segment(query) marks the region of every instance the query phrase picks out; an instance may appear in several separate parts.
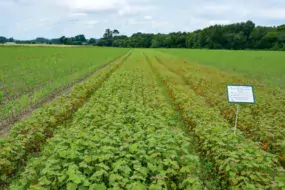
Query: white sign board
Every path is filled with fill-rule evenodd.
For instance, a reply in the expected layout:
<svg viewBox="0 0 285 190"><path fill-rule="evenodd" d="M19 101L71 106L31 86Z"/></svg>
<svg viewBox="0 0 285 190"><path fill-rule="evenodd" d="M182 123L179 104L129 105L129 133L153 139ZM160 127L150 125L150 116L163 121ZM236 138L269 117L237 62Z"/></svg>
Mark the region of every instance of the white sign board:
<svg viewBox="0 0 285 190"><path fill-rule="evenodd" d="M255 103L255 99L254 95L253 86L247 85L227 85L227 87L228 99L229 103L244 103L253 104Z"/></svg>

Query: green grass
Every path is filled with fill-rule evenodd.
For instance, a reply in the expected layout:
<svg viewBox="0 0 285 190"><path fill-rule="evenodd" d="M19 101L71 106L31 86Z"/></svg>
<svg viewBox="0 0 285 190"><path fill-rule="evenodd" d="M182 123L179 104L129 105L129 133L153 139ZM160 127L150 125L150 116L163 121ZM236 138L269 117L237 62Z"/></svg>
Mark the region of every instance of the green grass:
<svg viewBox="0 0 285 190"><path fill-rule="evenodd" d="M175 49L163 49L159 51L166 53L190 60L190 61L199 63L200 64L208 66L212 66L221 70L226 71L238 73L243 75L251 79L259 80L260 82L264 82L268 84L276 87L285 88L285 52L267 51L241 51L219 50L197 50Z"/></svg>
<svg viewBox="0 0 285 190"><path fill-rule="evenodd" d="M0 104L7 105L2 110L9 115L8 110L12 107L17 107L17 111L21 108L37 102L56 89L61 89L75 81L90 73L99 67L121 55L125 54L129 49L118 48L80 47L69 48L55 47L30 47L18 46L16 47L0 47Z"/></svg>
<svg viewBox="0 0 285 190"><path fill-rule="evenodd" d="M95 68L127 52L127 49L103 48L71 48L49 47L0 47L0 79L2 86L4 85L5 92L8 92L12 90L16 93L22 93L30 90L56 81L60 82L64 80L70 81L90 72Z"/></svg>

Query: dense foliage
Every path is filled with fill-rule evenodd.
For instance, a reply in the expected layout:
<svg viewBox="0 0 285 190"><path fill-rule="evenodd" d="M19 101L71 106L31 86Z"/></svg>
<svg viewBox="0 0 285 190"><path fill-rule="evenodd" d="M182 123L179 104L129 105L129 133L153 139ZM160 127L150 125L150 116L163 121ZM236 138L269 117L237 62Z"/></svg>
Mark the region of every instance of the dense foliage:
<svg viewBox="0 0 285 190"><path fill-rule="evenodd" d="M195 93L194 88L190 86L183 76L183 73L174 71L170 68L165 67L162 61L153 56L149 62L157 72L163 82L168 88L169 94L173 99L184 118L186 123L189 125L189 129L195 132L200 149L207 159L212 160L216 165L217 171L223 179L223 185L226 187L230 187L244 189L248 188L253 189L264 189L277 187L284 188L285 170L278 164L277 157L274 155L262 150L256 143L246 138L242 132L238 131L237 135L234 135L232 128L222 115L221 115L218 108L211 108L204 98ZM258 127L252 126L252 128L258 130ZM203 86L203 89L207 88L209 86ZM172 63L171 66L178 66ZM255 123L250 120L253 124Z"/></svg>
<svg viewBox="0 0 285 190"><path fill-rule="evenodd" d="M186 60L156 51L143 49L132 51L77 85L67 94L49 103L35 111L33 115L14 125L12 130L7 138L0 140L0 188L19 189L62 189L79 190L92 189L107 190L132 189L136 190L153 189L177 189L285 189L285 172L283 163L284 149L284 91L260 85L239 75L220 71L193 63L191 64ZM227 103L224 80L234 83L250 83L256 86L258 105L243 105L236 135L233 131L234 106Z"/></svg>
<svg viewBox="0 0 285 190"><path fill-rule="evenodd" d="M253 81L239 76L234 76L231 74L212 69L196 64L184 62L178 59L178 60L172 62L166 61L162 62L170 69L184 78L188 85L192 89L199 95L203 97L208 104L220 111L220 114L224 116L233 126L234 124L236 111L235 107L227 103L227 98L225 95L225 86L228 84L252 84L255 88L255 96L258 101L257 104L251 105L242 105L240 115L238 126L244 133L247 137L260 144L264 150L278 155L281 164L285 166L285 94L283 90L267 87L257 81Z"/></svg>
<svg viewBox="0 0 285 190"><path fill-rule="evenodd" d="M76 113L71 121L64 125L42 149L41 154L29 160L19 179L13 182L11 189L101 189L151 189L155 190L164 189L202 189L202 184L198 176L200 169L199 157L189 151L189 139L182 130L176 127L176 123L173 117L174 110L165 102L154 77L145 71L143 67L137 68L129 61L122 68L115 72L80 110Z"/></svg>
<svg viewBox="0 0 285 190"><path fill-rule="evenodd" d="M39 150L41 144L45 143L47 139L53 137L53 131L66 120L71 117L76 110L82 106L86 100L94 91L98 89L101 85L110 75L113 72L122 64L127 57L123 57L112 65L96 73L85 81L74 86L68 95L64 95L46 105L34 112L32 116L14 125L13 128L8 137L1 141L0 142L0 184L5 184L9 183L11 178L26 160L28 156Z"/></svg>
<svg viewBox="0 0 285 190"><path fill-rule="evenodd" d="M94 39L87 40L83 34L80 34L73 37L67 37L63 36L59 38L49 39L43 37L39 37L33 40L17 40L13 38L8 38L1 36L0 37L0 44L3 43L10 42L14 42L18 44L57 44L76 45L84 45L90 43L94 43Z"/></svg>
<svg viewBox="0 0 285 190"><path fill-rule="evenodd" d="M113 31L107 28L102 38L96 41L93 37L89 41L81 34L74 37L67 37L63 36L58 39L51 39L51 40L40 38L30 41L18 41L11 38L0 37L0 43L11 42L15 41L18 43L45 43L56 44L79 45L86 44L102 46L145 48L194 48L199 49L203 48L210 49L260 49L281 50L285 50L285 25L281 25L276 27L256 26L252 21L244 22L226 25L214 25L203 29L190 32L174 32L167 34L153 34L135 33L129 37L124 35L119 35L119 31L116 29Z"/></svg>
<svg viewBox="0 0 285 190"><path fill-rule="evenodd" d="M98 68L107 64L126 53L129 49L109 48L65 48L51 47L47 48L39 47L0 47L0 129L12 120L25 112L35 108L51 96L60 92L94 73Z"/></svg>
<svg viewBox="0 0 285 190"><path fill-rule="evenodd" d="M133 47L156 48L196 48L219 49L262 49L285 50L285 24L277 27L267 27L257 26L251 21L245 22L227 25L216 25L192 32L175 32L168 34L150 34L136 33L129 37L125 36L117 36L112 38L112 43L105 43L107 38L102 38L98 43L98 45L121 47Z"/></svg>

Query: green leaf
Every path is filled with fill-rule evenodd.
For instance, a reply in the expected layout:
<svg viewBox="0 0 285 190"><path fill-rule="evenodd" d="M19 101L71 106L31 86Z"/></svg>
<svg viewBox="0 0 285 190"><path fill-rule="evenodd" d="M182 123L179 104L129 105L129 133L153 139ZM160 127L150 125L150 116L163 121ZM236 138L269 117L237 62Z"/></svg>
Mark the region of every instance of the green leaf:
<svg viewBox="0 0 285 190"><path fill-rule="evenodd" d="M89 189L90 190L106 190L107 189L104 183L100 183L102 184L92 184Z"/></svg>
<svg viewBox="0 0 285 190"><path fill-rule="evenodd" d="M77 188L77 184L73 183L68 183L67 186L67 190L76 190Z"/></svg>
<svg viewBox="0 0 285 190"><path fill-rule="evenodd" d="M82 181L82 176L78 175L77 175L76 171L77 173L77 166L75 165L71 165L67 171L66 173L67 173L69 177L69 181L71 181L77 184L80 184Z"/></svg>
<svg viewBox="0 0 285 190"><path fill-rule="evenodd" d="M104 169L104 170L108 171L110 168L106 165L103 163L99 163L101 164L96 164L96 166L97 166Z"/></svg>
<svg viewBox="0 0 285 190"><path fill-rule="evenodd" d="M78 190L88 190L89 188L83 185L82 185L78 187Z"/></svg>
<svg viewBox="0 0 285 190"><path fill-rule="evenodd" d="M180 170L181 173L190 173L191 171L189 166L183 166Z"/></svg>
<svg viewBox="0 0 285 190"><path fill-rule="evenodd" d="M39 179L39 184L42 185L50 185L51 183L52 182L48 180L46 176L43 177Z"/></svg>
<svg viewBox="0 0 285 190"><path fill-rule="evenodd" d="M147 167L150 171L154 172L158 169L157 168L156 166L149 162L147 163Z"/></svg>
<svg viewBox="0 0 285 190"><path fill-rule="evenodd" d="M58 182L61 183L66 179L67 179L68 176L64 174L58 177Z"/></svg>
<svg viewBox="0 0 285 190"><path fill-rule="evenodd" d="M100 170L96 172L90 177L90 180L97 181L97 180L101 180L101 179L104 175L108 176L108 173L104 170Z"/></svg>
<svg viewBox="0 0 285 190"><path fill-rule="evenodd" d="M145 190L146 188L147 187L143 184L139 182L134 182L136 183L133 183L129 185L130 189L131 190Z"/></svg>
<svg viewBox="0 0 285 190"><path fill-rule="evenodd" d="M137 144L133 144L129 147L129 151L132 153L134 153L138 151L138 145Z"/></svg>
<svg viewBox="0 0 285 190"><path fill-rule="evenodd" d="M228 164L226 167L226 168L227 173L230 169L231 171L231 168Z"/></svg>
<svg viewBox="0 0 285 190"><path fill-rule="evenodd" d="M29 189L34 190L46 190L46 188L45 188L40 185L31 185L29 188ZM11 187L11 189L12 189L12 188Z"/></svg>

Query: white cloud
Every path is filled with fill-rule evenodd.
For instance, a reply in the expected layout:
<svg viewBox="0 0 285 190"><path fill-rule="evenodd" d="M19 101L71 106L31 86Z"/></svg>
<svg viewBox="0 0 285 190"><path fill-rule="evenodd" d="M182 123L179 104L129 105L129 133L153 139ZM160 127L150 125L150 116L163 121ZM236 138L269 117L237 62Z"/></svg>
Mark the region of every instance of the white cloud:
<svg viewBox="0 0 285 190"><path fill-rule="evenodd" d="M54 0L47 0L43 1L35 0L0 0L0 28L1 34L8 37L12 36L16 38L23 39L34 38L38 36L54 37L74 35L83 33L88 37L101 37L106 28L117 29L123 34L131 35L132 33L140 31L149 32L157 32L164 33L176 31L191 31L215 24L226 24L248 20L252 20L259 25L275 25L284 24L285 16L285 1L283 0L215 0L179 0L175 1L155 0Z"/></svg>
<svg viewBox="0 0 285 190"><path fill-rule="evenodd" d="M76 13L72 12L68 14L67 17L71 19L83 18L88 16L88 14L84 13Z"/></svg>
<svg viewBox="0 0 285 190"><path fill-rule="evenodd" d="M63 0L59 3L64 7L69 8L70 10L74 12L89 13L103 12L114 11L120 2L121 1L114 0L110 0L106 1L106 0L101 1L83 0Z"/></svg>
<svg viewBox="0 0 285 190"><path fill-rule="evenodd" d="M99 23L99 21L95 20L91 20L87 22L89 26L90 25L95 25Z"/></svg>
<svg viewBox="0 0 285 190"><path fill-rule="evenodd" d="M257 16L261 18L268 19L281 19L285 20L285 7L283 8L271 8L257 11L256 13L256 17Z"/></svg>
<svg viewBox="0 0 285 190"><path fill-rule="evenodd" d="M125 6L118 10L118 14L122 16L126 16L137 15L141 13L147 12L155 9L154 7L150 6L140 6L128 5L126 6Z"/></svg>
<svg viewBox="0 0 285 190"><path fill-rule="evenodd" d="M209 25L221 24L222 25L230 24L232 22L229 20L210 20L208 21Z"/></svg>
<svg viewBox="0 0 285 190"><path fill-rule="evenodd" d="M152 16L144 16L144 19L147 20L152 20Z"/></svg>
<svg viewBox="0 0 285 190"><path fill-rule="evenodd" d="M127 15L133 15L153 9L153 7L148 4L149 0L104 0L100 1L86 0L61 0L57 3L61 6L73 12L84 13L109 13L118 14L122 16Z"/></svg>

